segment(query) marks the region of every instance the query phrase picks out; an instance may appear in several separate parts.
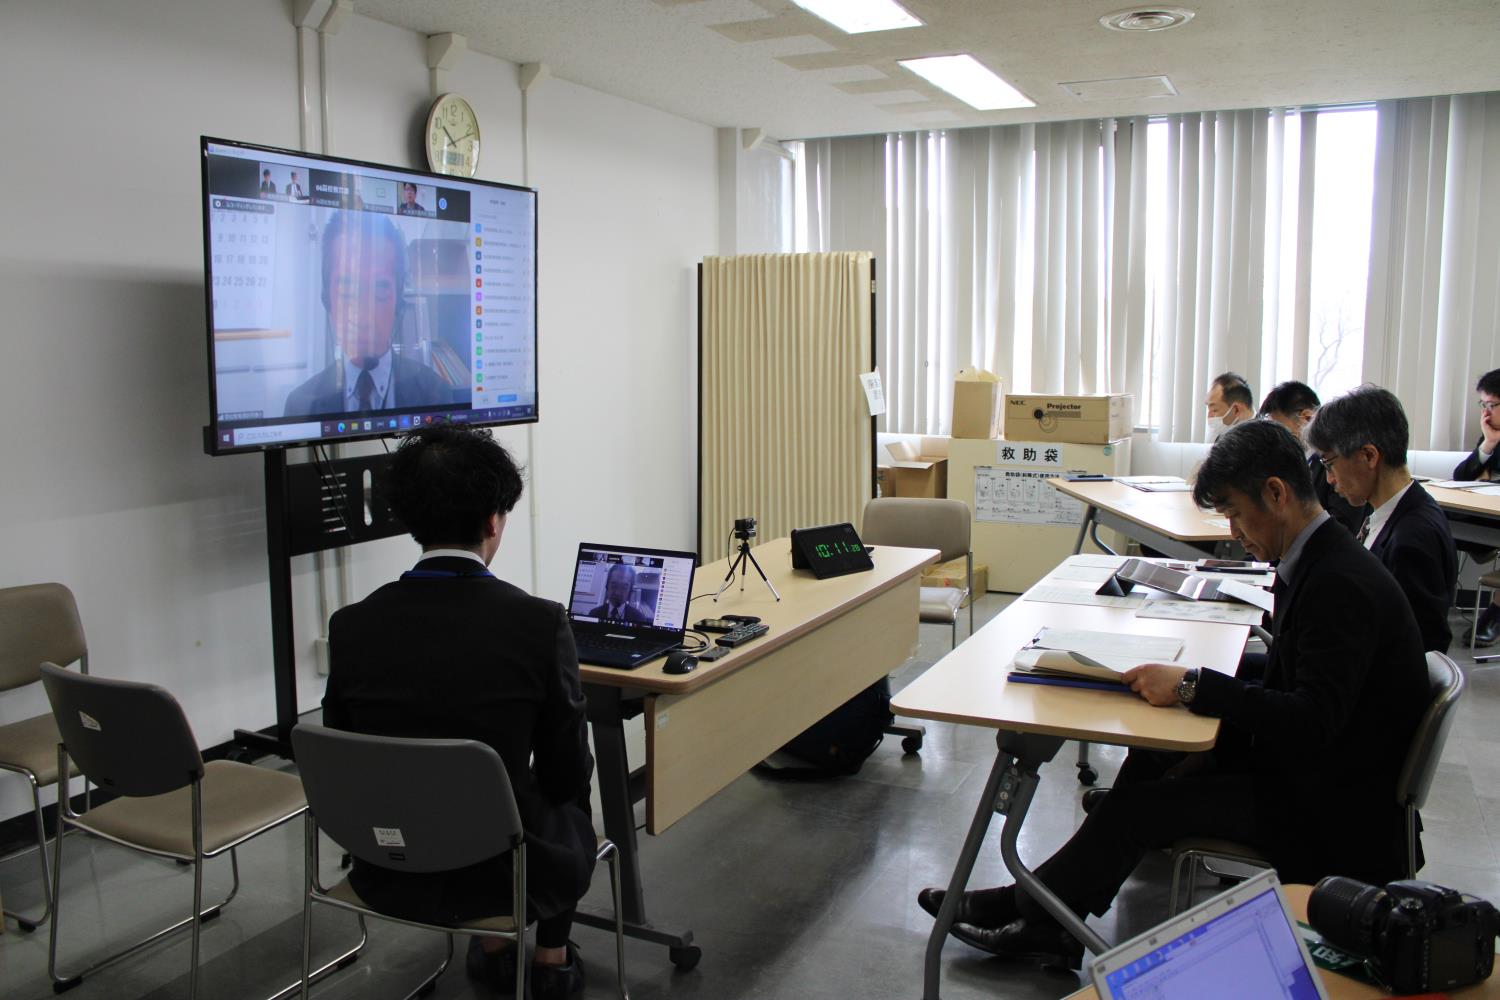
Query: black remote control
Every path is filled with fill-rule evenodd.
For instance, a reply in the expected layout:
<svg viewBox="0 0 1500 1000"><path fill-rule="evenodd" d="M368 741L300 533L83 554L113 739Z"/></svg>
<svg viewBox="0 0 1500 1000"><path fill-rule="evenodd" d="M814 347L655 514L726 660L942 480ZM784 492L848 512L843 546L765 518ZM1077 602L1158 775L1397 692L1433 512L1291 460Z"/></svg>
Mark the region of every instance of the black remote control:
<svg viewBox="0 0 1500 1000"><path fill-rule="evenodd" d="M769 627L763 624L756 623L742 626L727 634L720 636L717 640L717 645L734 648L739 645L756 639L768 633Z"/></svg>

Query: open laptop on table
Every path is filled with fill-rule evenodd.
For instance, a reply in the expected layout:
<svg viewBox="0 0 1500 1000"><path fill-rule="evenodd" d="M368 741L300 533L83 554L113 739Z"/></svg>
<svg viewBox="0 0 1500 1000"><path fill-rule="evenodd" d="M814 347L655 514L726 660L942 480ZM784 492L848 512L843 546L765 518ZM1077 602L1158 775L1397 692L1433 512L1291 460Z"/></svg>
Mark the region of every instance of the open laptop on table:
<svg viewBox="0 0 1500 1000"><path fill-rule="evenodd" d="M1327 1000L1327 996L1273 871L1268 870L1099 956L1090 967L1091 978L1101 1000L1199 1000L1208 996L1221 1000L1274 1000Z"/></svg>
<svg viewBox="0 0 1500 1000"><path fill-rule="evenodd" d="M580 543L567 610L580 663L632 670L682 644L696 561L696 553L589 543Z"/></svg>

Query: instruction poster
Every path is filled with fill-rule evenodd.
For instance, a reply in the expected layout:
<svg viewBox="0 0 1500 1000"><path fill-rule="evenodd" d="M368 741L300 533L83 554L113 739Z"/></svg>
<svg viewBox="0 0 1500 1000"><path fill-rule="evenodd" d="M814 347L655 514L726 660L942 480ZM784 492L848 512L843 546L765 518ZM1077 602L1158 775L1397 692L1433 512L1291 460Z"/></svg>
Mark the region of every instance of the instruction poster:
<svg viewBox="0 0 1500 1000"><path fill-rule="evenodd" d="M996 466L976 466L974 489L976 520L980 522L1076 527L1081 523L1084 509L1080 502L1064 495L1049 485L1047 480L1061 474L1061 451L1056 445L1002 442L997 445Z"/></svg>

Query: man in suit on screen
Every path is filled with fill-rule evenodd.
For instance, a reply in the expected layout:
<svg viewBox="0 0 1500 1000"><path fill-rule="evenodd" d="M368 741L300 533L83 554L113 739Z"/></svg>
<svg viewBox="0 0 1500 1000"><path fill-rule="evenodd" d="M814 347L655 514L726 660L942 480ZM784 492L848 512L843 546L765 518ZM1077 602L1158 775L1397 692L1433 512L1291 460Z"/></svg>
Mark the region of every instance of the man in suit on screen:
<svg viewBox="0 0 1500 1000"><path fill-rule="evenodd" d="M391 345L402 310L406 271L405 243L392 221L380 214L342 210L331 218L322 236L322 299L339 354L331 364L290 392L284 411L286 416L361 415L398 408L450 405L455 399L454 389L429 368L394 351Z"/></svg>
<svg viewBox="0 0 1500 1000"><path fill-rule="evenodd" d="M609 569L606 581L604 602L588 612L588 616L613 621L650 625L654 618L630 598L635 584L636 571L633 567L620 563L614 563Z"/></svg>

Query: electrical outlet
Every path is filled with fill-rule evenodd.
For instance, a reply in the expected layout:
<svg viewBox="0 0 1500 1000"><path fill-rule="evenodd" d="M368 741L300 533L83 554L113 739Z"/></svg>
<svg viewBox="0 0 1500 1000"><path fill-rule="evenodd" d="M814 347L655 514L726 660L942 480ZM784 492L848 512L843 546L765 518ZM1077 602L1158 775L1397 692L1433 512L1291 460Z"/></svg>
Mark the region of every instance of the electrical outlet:
<svg viewBox="0 0 1500 1000"><path fill-rule="evenodd" d="M326 676L330 673L329 650L329 644L326 638L320 637L313 640L316 673L321 676Z"/></svg>

